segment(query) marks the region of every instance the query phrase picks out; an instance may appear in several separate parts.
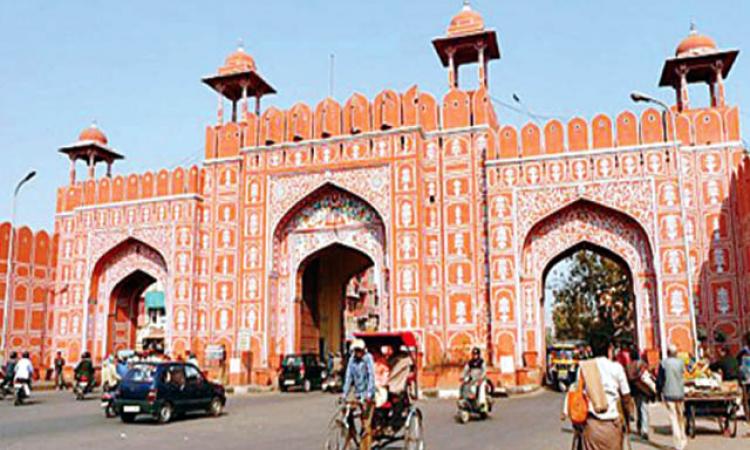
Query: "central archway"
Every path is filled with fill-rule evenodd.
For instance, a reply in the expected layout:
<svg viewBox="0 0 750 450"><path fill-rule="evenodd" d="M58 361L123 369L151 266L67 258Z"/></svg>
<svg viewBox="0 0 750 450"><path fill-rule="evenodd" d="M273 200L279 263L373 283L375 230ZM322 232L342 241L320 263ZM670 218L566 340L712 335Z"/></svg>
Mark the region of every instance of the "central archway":
<svg viewBox="0 0 750 450"><path fill-rule="evenodd" d="M323 343L318 339L316 346L310 326L312 316L301 314L305 309L299 307L305 303L304 279L305 271L320 258L334 258L345 272L363 270L370 266L373 287L378 299L377 314L380 322L386 323L390 314L386 286L387 248L385 244L386 229L382 218L375 208L359 196L336 185L329 183L314 190L287 211L274 230L268 288L268 310L270 324L266 349L270 364L280 361L278 357L285 353L300 351L304 334L305 348L320 350ZM332 349L330 343L339 348L341 339L330 334L325 342L325 347ZM338 279L328 284L337 288Z"/></svg>
<svg viewBox="0 0 750 450"><path fill-rule="evenodd" d="M636 339L640 349L658 348L661 337L658 331L660 327L656 275L652 249L648 236L642 226L634 219L626 214L596 203L585 200L580 200L542 219L532 227L524 242L521 264L521 313L518 318L522 334L523 350L543 355L545 351L545 336L543 310L544 283L548 270L556 262L580 248L589 247L624 263L632 277L635 306Z"/></svg>
<svg viewBox="0 0 750 450"><path fill-rule="evenodd" d="M324 354L331 351L343 351L344 342L352 337L354 331L363 331L373 325L367 322L371 317L373 307L377 307L378 303L377 295L370 295L368 271L374 264L370 257L358 250L339 244L333 244L316 252L300 263L297 272L297 290L299 299L295 313L297 326L296 331L296 350L302 352Z"/></svg>

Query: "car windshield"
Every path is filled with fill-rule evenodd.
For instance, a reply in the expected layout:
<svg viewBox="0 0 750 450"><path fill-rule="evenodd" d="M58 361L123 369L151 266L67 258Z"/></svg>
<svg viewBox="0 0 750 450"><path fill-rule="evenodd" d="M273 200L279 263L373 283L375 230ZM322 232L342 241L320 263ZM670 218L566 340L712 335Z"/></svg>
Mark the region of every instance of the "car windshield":
<svg viewBox="0 0 750 450"><path fill-rule="evenodd" d="M133 366L128 372L125 377L126 380L136 382L142 383L147 382L152 382L156 371L156 366L154 365L143 364Z"/></svg>
<svg viewBox="0 0 750 450"><path fill-rule="evenodd" d="M284 359L283 364L284 367L298 367L300 366L302 362L302 358L299 356L289 356Z"/></svg>

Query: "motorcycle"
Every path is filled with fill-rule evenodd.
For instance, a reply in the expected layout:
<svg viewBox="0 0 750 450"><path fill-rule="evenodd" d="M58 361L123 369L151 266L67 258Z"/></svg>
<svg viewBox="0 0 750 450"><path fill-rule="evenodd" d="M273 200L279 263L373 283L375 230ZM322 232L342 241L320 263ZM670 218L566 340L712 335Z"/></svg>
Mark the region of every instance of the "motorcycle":
<svg viewBox="0 0 750 450"><path fill-rule="evenodd" d="M343 387L343 379L340 372L334 371L328 374L321 386L322 391L326 392L337 393L342 391Z"/></svg>
<svg viewBox="0 0 750 450"><path fill-rule="evenodd" d="M470 380L464 380L460 388L460 397L457 403L457 410L456 419L459 423L464 424L468 422L473 418L477 418L480 420L484 420L488 418L492 410L493 406L492 394L494 389L491 383L485 379L481 389L485 389L484 402L480 402L477 386L479 382Z"/></svg>
<svg viewBox="0 0 750 450"><path fill-rule="evenodd" d="M101 406L104 411L105 417L109 418L113 418L118 415L117 411L115 407L115 401L117 397L117 391L116 387L103 392L101 400Z"/></svg>
<svg viewBox="0 0 750 450"><path fill-rule="evenodd" d="M29 385L27 380L16 379L13 384L14 394L14 406L18 406L22 405L27 398L29 398L30 394Z"/></svg>
<svg viewBox="0 0 750 450"><path fill-rule="evenodd" d="M89 392L90 382L87 376L81 376L76 382L73 391L75 395L76 400L84 400L86 394Z"/></svg>

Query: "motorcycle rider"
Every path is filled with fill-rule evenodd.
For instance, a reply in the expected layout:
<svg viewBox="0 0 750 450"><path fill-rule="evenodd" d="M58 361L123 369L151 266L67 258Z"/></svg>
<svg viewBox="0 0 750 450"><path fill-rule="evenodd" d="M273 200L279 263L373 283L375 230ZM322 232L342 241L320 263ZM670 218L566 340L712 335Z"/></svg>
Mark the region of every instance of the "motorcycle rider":
<svg viewBox="0 0 750 450"><path fill-rule="evenodd" d="M110 355L104 360L102 367L101 375L102 381L102 386L104 391L114 390L119 383L121 378L117 372L114 355Z"/></svg>
<svg viewBox="0 0 750 450"><path fill-rule="evenodd" d="M485 379L486 381L486 367L479 348L474 347L471 354L471 358L464 367L462 378L463 384L461 388L462 393L462 397L466 398L469 394L468 390L474 387L477 400L477 404L482 412L488 412L488 406L486 396Z"/></svg>
<svg viewBox="0 0 750 450"><path fill-rule="evenodd" d="M7 392L11 392L12 385L14 377L15 368L18 358L16 351L11 352L8 360L6 363L4 371L4 378L1 386L3 390Z"/></svg>
<svg viewBox="0 0 750 450"><path fill-rule="evenodd" d="M22 357L15 365L13 379L14 383L24 384L25 394L27 398L30 394L32 377L34 373L34 368L29 356L29 351L24 351Z"/></svg>
<svg viewBox="0 0 750 450"><path fill-rule="evenodd" d="M93 389L94 379L94 369L93 364L91 360L91 356L89 352L83 352L81 361L77 365L74 370L76 383L80 381L82 377L86 377L88 381L88 384L84 393L88 393Z"/></svg>

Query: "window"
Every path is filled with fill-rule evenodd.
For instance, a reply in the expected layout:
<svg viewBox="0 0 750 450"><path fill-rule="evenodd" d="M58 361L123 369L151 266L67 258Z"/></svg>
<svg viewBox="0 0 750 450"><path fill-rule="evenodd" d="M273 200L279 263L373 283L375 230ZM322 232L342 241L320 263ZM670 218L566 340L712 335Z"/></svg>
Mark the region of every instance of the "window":
<svg viewBox="0 0 750 450"><path fill-rule="evenodd" d="M185 374L188 382L197 384L202 382L202 375L198 369L191 365L185 365Z"/></svg>
<svg viewBox="0 0 750 450"><path fill-rule="evenodd" d="M170 366L165 373L164 381L167 383L177 385L185 385L185 372L181 366Z"/></svg>

